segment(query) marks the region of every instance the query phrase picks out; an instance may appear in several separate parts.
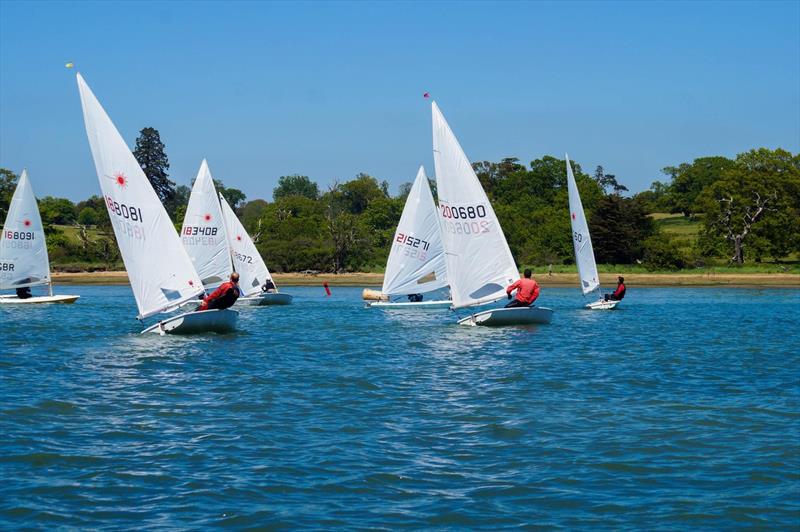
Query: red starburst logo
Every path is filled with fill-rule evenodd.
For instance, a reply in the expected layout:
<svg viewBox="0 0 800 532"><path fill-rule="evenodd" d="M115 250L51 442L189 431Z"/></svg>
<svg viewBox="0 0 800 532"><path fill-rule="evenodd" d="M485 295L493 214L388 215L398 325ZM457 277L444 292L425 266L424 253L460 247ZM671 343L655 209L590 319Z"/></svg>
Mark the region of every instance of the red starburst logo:
<svg viewBox="0 0 800 532"><path fill-rule="evenodd" d="M194 286L193 280L189 280L188 283L190 286Z"/></svg>
<svg viewBox="0 0 800 532"><path fill-rule="evenodd" d="M576 214L574 213L572 213L571 216L574 221L576 218Z"/></svg>
<svg viewBox="0 0 800 532"><path fill-rule="evenodd" d="M23 222L23 225L26 227L30 227L32 224L31 220L27 219L26 218Z"/></svg>
<svg viewBox="0 0 800 532"><path fill-rule="evenodd" d="M242 241L242 237L237 235L237 241Z"/></svg>
<svg viewBox="0 0 800 532"><path fill-rule="evenodd" d="M122 172L118 172L112 176L107 176L115 182L119 187L124 188L128 185L128 179Z"/></svg>
<svg viewBox="0 0 800 532"><path fill-rule="evenodd" d="M204 220L207 222L211 221L212 217L211 214L208 213L204 215Z"/></svg>

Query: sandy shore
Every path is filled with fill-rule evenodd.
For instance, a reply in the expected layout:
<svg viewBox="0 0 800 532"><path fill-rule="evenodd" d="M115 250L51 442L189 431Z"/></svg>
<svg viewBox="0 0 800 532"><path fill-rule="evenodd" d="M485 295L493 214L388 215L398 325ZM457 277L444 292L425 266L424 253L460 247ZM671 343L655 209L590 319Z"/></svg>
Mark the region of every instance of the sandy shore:
<svg viewBox="0 0 800 532"><path fill-rule="evenodd" d="M763 273L721 274L699 272L693 273L658 274L625 273L626 284L632 286L720 286L743 287L800 287L800 275L796 274ZM277 285L304 285L309 286L320 285L324 282L338 286L378 286L382 285L383 273L359 273L306 275L297 273L277 273L273 275ZM105 271L107 272L53 273L53 281L58 284L128 284L128 279L126 271ZM565 287L578 286L577 274L554 273L550 276L544 274L535 277L541 286ZM616 274L601 274L601 281L604 286L610 287L616 284Z"/></svg>

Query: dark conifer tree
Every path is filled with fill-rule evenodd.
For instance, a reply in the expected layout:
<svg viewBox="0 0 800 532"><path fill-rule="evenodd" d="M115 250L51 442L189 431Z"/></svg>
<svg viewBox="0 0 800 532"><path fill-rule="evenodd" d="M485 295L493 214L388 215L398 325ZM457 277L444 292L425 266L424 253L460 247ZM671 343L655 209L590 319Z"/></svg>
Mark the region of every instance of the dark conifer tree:
<svg viewBox="0 0 800 532"><path fill-rule="evenodd" d="M175 195L175 183L170 180L168 176L169 163L165 150L165 146L161 140L158 130L151 127L144 127L136 141L136 147L133 153L144 172L163 204L171 206Z"/></svg>

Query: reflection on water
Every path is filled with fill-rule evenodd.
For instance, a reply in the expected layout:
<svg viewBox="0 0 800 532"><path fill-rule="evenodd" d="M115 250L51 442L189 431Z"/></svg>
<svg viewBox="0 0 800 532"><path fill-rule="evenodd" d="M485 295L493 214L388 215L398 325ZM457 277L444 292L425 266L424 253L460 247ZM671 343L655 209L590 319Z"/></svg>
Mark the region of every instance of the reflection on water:
<svg viewBox="0 0 800 532"><path fill-rule="evenodd" d="M329 298L321 287L285 287L296 298L290 307L241 307L238 334L185 337L142 336L129 287L70 287L82 297L74 306L0 308L0 434L0 489L0 526L11 529L25 526L195 528L222 525L238 527L399 527L498 528L546 524L566 528L716 528L761 527L792 528L800 518L800 449L800 385L798 378L797 290L673 289L629 289L629 295L615 312L587 311L577 289L544 289L539 303L556 311L551 325L491 329L455 325L459 315L449 310L406 311L366 309L360 299L361 289L333 287Z"/></svg>

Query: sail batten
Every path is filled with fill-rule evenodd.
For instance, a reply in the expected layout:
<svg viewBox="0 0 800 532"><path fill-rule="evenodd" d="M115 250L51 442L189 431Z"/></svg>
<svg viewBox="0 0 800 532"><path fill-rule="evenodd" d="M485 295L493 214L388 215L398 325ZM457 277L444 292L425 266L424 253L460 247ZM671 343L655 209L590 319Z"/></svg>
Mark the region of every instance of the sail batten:
<svg viewBox="0 0 800 532"><path fill-rule="evenodd" d="M218 196L207 161L203 159L192 189L181 231L181 240L199 275L204 287L209 291L227 280L233 268L225 224Z"/></svg>
<svg viewBox="0 0 800 532"><path fill-rule="evenodd" d="M131 151L107 114L81 75L76 74L81 100L86 131L104 199L137 304L140 319L174 308L178 304L203 293L202 283L165 209Z"/></svg>
<svg viewBox="0 0 800 532"><path fill-rule="evenodd" d="M575 259L581 283L581 288L584 295L600 288L597 268L587 222L574 175L571 166L568 155L566 157L567 178L571 228Z"/></svg>
<svg viewBox="0 0 800 532"><path fill-rule="evenodd" d="M383 282L382 293L393 296L432 291L447 286L447 279L440 221L424 168L421 165L408 196L392 242Z"/></svg>
<svg viewBox="0 0 800 532"><path fill-rule="evenodd" d="M26 170L23 170L11 200L0 240L0 289L12 289L36 286L50 283L49 259L47 251L45 235L37 202Z"/></svg>
<svg viewBox="0 0 800 532"><path fill-rule="evenodd" d="M432 102L433 148L441 220L447 272L454 308L461 308L497 300L505 296L505 287L514 282L520 276L496 215L470 163L436 103Z"/></svg>

